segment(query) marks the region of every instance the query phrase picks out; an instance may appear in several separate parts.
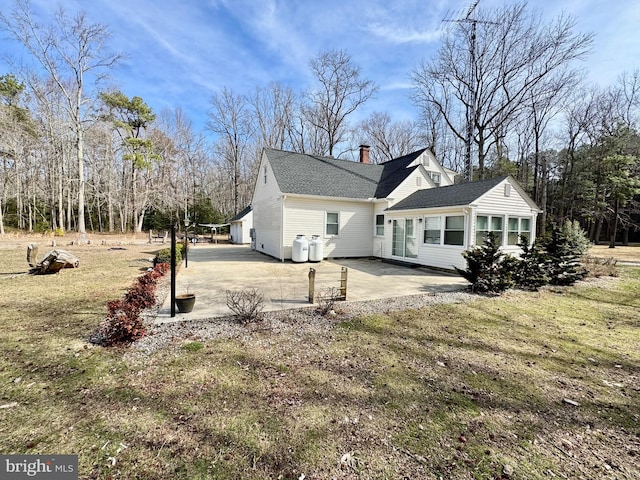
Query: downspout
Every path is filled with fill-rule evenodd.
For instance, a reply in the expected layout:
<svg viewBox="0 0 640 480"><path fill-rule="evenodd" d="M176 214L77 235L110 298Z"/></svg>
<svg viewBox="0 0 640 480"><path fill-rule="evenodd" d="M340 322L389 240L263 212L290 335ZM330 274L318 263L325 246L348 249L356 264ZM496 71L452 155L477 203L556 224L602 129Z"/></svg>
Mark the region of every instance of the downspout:
<svg viewBox="0 0 640 480"><path fill-rule="evenodd" d="M281 262L285 262L284 255L284 241L285 219L285 207L286 195L283 194L281 197L281 211L280 234L280 256Z"/></svg>

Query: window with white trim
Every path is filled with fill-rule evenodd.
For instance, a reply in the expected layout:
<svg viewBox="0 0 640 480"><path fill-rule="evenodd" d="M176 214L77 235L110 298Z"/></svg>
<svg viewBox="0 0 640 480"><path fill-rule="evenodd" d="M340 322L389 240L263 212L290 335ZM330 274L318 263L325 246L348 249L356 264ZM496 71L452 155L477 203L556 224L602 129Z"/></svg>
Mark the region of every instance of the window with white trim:
<svg viewBox="0 0 640 480"><path fill-rule="evenodd" d="M433 216L429 217L424 217L423 243L427 244L440 245L442 236L441 233L441 216Z"/></svg>
<svg viewBox="0 0 640 480"><path fill-rule="evenodd" d="M376 215L375 235L378 236L384 236L384 214L383 214Z"/></svg>
<svg viewBox="0 0 640 480"><path fill-rule="evenodd" d="M264 175L264 184L268 183L267 182L267 166L265 165L263 169Z"/></svg>
<svg viewBox="0 0 640 480"><path fill-rule="evenodd" d="M459 246L464 245L465 233L465 217L462 215L456 215L452 216L428 216L424 217L423 238L423 244L434 245L452 245Z"/></svg>
<svg viewBox="0 0 640 480"><path fill-rule="evenodd" d="M489 232L494 232L496 239L498 245L502 245L503 241L503 217L501 216L478 215L476 219L476 245L482 245L486 239Z"/></svg>
<svg viewBox="0 0 640 480"><path fill-rule="evenodd" d="M508 226L507 245L516 245L519 244L520 236L525 236L529 245L531 242L531 219L528 217L520 218L522 217L508 217Z"/></svg>
<svg viewBox="0 0 640 480"><path fill-rule="evenodd" d="M433 182L436 186L440 186L441 182L441 177L440 173L434 172L430 172L430 175Z"/></svg>
<svg viewBox="0 0 640 480"><path fill-rule="evenodd" d="M445 217L444 242L445 245L457 245L459 246L464 245L464 216L449 216Z"/></svg>
<svg viewBox="0 0 640 480"><path fill-rule="evenodd" d="M325 233L326 236L337 236L339 233L339 213L335 212L326 212Z"/></svg>

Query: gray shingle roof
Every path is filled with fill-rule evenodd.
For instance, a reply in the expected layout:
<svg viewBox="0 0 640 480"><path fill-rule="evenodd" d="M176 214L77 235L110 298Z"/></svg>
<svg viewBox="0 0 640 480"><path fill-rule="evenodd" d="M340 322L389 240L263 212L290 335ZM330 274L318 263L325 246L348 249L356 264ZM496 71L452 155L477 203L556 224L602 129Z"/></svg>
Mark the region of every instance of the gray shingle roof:
<svg viewBox="0 0 640 480"><path fill-rule="evenodd" d="M413 154L380 165L366 164L327 157L323 157L265 148L265 152L282 193L313 195L346 198L384 198L404 180L414 169L405 167L412 161L407 159Z"/></svg>
<svg viewBox="0 0 640 480"><path fill-rule="evenodd" d="M411 163L423 153L427 149L422 149L387 162L380 164L383 168L383 174L376 193L376 198L385 198L411 173L419 167L417 166L407 168Z"/></svg>
<svg viewBox="0 0 640 480"><path fill-rule="evenodd" d="M230 222L232 222L240 220L250 212L252 211L252 205L249 205L232 218L231 217Z"/></svg>
<svg viewBox="0 0 640 480"><path fill-rule="evenodd" d="M415 192L388 209L388 211L427 208L468 205L493 188L508 177L504 176L498 178L458 184L449 186L420 190Z"/></svg>

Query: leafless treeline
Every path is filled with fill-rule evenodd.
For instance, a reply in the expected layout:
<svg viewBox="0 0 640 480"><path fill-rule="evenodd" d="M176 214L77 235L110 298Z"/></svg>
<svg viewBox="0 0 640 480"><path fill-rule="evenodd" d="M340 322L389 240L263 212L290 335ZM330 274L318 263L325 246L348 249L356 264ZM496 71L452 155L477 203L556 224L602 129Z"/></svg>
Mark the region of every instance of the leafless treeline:
<svg viewBox="0 0 640 480"><path fill-rule="evenodd" d="M84 232L83 218L90 230L119 231L162 228L186 214L200 222L225 221L250 202L256 166L263 146L356 160L359 144L370 144L372 161L381 162L428 146L445 165L473 179L508 173L516 177L545 211L543 217L580 219L593 238L600 238L604 224L614 238L619 222L625 234L637 226L637 182L639 166L640 73L623 71L615 84L604 88L584 85L584 70L593 35L574 32L574 20L565 16L546 23L524 4L473 12L445 32L438 55L413 69L413 98L419 113L415 121L394 121L387 112L376 112L356 124L354 113L379 91L377 85L366 79L345 49L322 52L308 63L314 81L300 92L276 81L243 93L225 87L212 96L206 132L196 132L183 110L151 112L141 98L120 98L117 116L108 100L120 97L103 80L119 56L105 50L108 35L105 26L90 23L81 13L71 19L60 9L48 27L38 26L32 18L27 0L17 0L11 14L0 14L0 25L26 46L41 67L38 72L17 70L0 78L0 233L6 224L29 230L49 228Z"/></svg>

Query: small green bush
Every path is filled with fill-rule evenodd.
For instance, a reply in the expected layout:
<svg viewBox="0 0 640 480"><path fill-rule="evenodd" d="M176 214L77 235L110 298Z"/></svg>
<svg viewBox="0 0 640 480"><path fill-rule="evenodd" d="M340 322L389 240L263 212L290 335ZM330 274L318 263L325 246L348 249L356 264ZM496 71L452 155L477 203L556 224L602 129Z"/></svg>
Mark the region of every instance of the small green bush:
<svg viewBox="0 0 640 480"><path fill-rule="evenodd" d="M589 247L589 241L577 222L566 221L563 227L553 224L548 235L538 240L530 247L527 237L521 237L518 246L523 250L519 259L501 252L494 234L490 233L483 244L462 253L467 262L467 270L455 269L471 283L471 290L480 293L499 293L515 286L533 291L547 284L570 286L587 275L587 270L580 260Z"/></svg>
<svg viewBox="0 0 640 480"><path fill-rule="evenodd" d="M555 285L571 285L586 276L587 272L581 262L581 257L588 247L588 241L585 247L580 235L584 236L581 230L577 231L574 224L568 225L572 222L567 222L563 228L554 223L551 227L550 233L541 239L541 247L544 251L547 259L546 264L546 269L550 284Z"/></svg>
<svg viewBox="0 0 640 480"><path fill-rule="evenodd" d="M165 263L170 264L171 260L171 248L169 247L158 251L154 259L154 264ZM184 247L184 244L180 243L176 243L176 264L180 263L182 259L182 255Z"/></svg>
<svg viewBox="0 0 640 480"><path fill-rule="evenodd" d="M463 270L456 267L456 270L466 279L471 283L471 291L479 293L500 293L514 286L513 273L516 268L517 259L501 252L494 233L490 232L482 245L477 246L462 253L467 262L467 269Z"/></svg>
<svg viewBox="0 0 640 480"><path fill-rule="evenodd" d="M565 243L567 251L571 252L575 255L580 256L585 255L590 247L591 243L578 221L572 221L567 219L561 228L562 240Z"/></svg>
<svg viewBox="0 0 640 480"><path fill-rule="evenodd" d="M536 291L541 287L549 283L549 277L547 265L548 259L545 253L536 241L529 247L529 239L525 236L521 236L518 245L522 250L519 260L515 266L514 279L517 286L524 289Z"/></svg>

